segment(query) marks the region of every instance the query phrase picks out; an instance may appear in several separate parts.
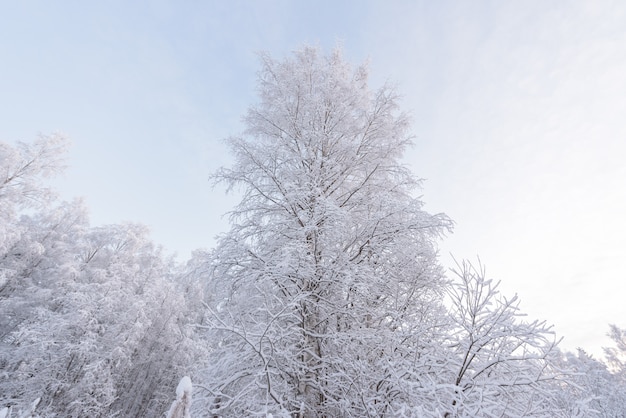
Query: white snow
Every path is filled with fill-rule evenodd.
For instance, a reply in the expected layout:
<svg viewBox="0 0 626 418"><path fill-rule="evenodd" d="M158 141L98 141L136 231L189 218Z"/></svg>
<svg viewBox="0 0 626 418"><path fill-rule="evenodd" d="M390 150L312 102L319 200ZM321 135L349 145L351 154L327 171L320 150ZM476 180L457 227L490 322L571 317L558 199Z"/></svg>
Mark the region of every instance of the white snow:
<svg viewBox="0 0 626 418"><path fill-rule="evenodd" d="M179 400L186 394L189 396L192 392L192 383L190 377L186 376L184 376L180 381L177 387L176 391L177 399L180 399Z"/></svg>

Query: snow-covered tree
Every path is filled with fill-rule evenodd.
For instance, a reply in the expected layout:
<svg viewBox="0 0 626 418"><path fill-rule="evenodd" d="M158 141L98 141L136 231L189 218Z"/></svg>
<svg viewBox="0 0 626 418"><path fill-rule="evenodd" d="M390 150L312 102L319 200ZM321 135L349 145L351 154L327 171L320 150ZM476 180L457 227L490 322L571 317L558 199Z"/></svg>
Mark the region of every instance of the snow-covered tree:
<svg viewBox="0 0 626 418"><path fill-rule="evenodd" d="M606 363L594 358L582 349L578 349L576 353L567 352L561 355L558 365L562 370L567 370L568 374L567 379L569 384L559 386L558 396L564 411L568 411L568 417L609 417L622 418L626 417L626 373L624 367L626 348L624 330L611 324L609 334L615 345L604 349L606 357Z"/></svg>
<svg viewBox="0 0 626 418"><path fill-rule="evenodd" d="M228 140L235 159L233 168L220 170L214 178L242 191L242 200L231 213L232 230L221 238L213 254L210 278L209 328L216 341L202 386L208 390L203 407L227 416L283 415L309 417L417 414L421 399L429 397L440 350L435 340L441 330L441 296L445 280L437 260L435 240L452 225L447 216L427 214L414 194L420 183L399 160L410 141L407 118L398 111L397 95L386 86L374 92L368 88L366 67L351 68L337 51L325 57L318 49L306 47L281 62L264 55L259 80L260 103L248 110L245 135Z"/></svg>
<svg viewBox="0 0 626 418"><path fill-rule="evenodd" d="M63 158L69 144L67 138L59 134L42 136L32 143L24 143L20 142L13 146L0 141L0 214L5 220L8 214L14 214L17 209L29 207L39 206L48 202L53 193L42 181L47 178L61 171L63 167Z"/></svg>
<svg viewBox="0 0 626 418"><path fill-rule="evenodd" d="M17 418L38 418L40 415L36 415L35 411L40 401L39 397L30 404L26 410L18 412L15 416ZM0 418L12 418L13 407L5 407L0 410Z"/></svg>
<svg viewBox="0 0 626 418"><path fill-rule="evenodd" d="M588 354L583 349L578 349L576 353L563 353L559 366L569 371L568 380L570 384L560 387L559 395L562 399L562 403L565 409L569 407L570 412L569 416L576 417L626 417L626 385L619 375L610 371L606 364Z"/></svg>
<svg viewBox="0 0 626 418"><path fill-rule="evenodd" d="M450 317L453 323L451 343L454 353L450 363L454 370L453 379L454 396L450 410L446 415L452 417L499 416L572 416L557 403L558 392L566 385L564 370L554 366L560 354L556 348L557 342L553 331L542 321L526 321L520 310L518 297L506 298L498 292L498 284L487 278L485 268L479 263L478 268L464 260L453 272L457 278L448 289L452 310Z"/></svg>
<svg viewBox="0 0 626 418"><path fill-rule="evenodd" d="M25 209L41 208L50 201L54 194L45 184L45 179L61 171L63 167L63 157L69 143L67 139L60 134L41 136L34 143L19 143L14 146L0 141L0 257L4 256L20 239L23 229L19 221L19 214ZM16 273L9 268L0 264L0 295L7 295L14 283L12 279Z"/></svg>
<svg viewBox="0 0 626 418"><path fill-rule="evenodd" d="M15 147L0 143L4 156L0 168L7 179L0 191L0 214L7 223L0 223L10 234L1 234L0 269L2 273L0 284L0 407L25 411L34 399L42 399L36 412L45 416L83 417L120 416L158 416L168 407L170 396L166 389L181 375L191 373L190 366L199 359L200 343L193 339L199 294L188 279L177 281L185 272L150 241L147 229L141 225L127 224L90 227L85 207L81 202L59 203L51 199L52 194L40 180L58 167L63 142L59 137L44 138L34 144Z"/></svg>
<svg viewBox="0 0 626 418"><path fill-rule="evenodd" d="M603 348L604 350L608 364L613 371L622 378L622 379L626 384L626 329L621 328L611 323L608 335L616 346Z"/></svg>

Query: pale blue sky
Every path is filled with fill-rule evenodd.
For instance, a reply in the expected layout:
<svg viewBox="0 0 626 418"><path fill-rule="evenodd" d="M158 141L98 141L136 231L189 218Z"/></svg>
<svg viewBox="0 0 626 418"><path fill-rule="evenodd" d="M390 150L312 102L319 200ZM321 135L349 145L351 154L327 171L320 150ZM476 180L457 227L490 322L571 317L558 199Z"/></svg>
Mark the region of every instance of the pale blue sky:
<svg viewBox="0 0 626 418"><path fill-rule="evenodd" d="M209 173L230 161L221 139L241 131L240 117L255 99L256 51L266 50L278 58L308 42L329 50L341 42L347 58L357 64L369 58L374 88L387 80L395 83L414 122L415 144L406 159L416 174L427 179L423 192L428 211L448 213L457 223L456 232L441 244L444 263L450 263L449 251L459 258L481 257L491 275L502 280L505 293L520 293L524 311L555 324L567 348L583 347L598 354L610 321L626 328L625 280L626 230L626 3L619 1L343 1L160 1L71 1L0 1L0 141L31 140L39 133L64 132L73 140L66 175L57 182L65 198L85 196L94 224L132 220L150 225L156 241L186 257L192 249L213 246L213 237L228 228L221 216L235 201L208 185Z"/></svg>

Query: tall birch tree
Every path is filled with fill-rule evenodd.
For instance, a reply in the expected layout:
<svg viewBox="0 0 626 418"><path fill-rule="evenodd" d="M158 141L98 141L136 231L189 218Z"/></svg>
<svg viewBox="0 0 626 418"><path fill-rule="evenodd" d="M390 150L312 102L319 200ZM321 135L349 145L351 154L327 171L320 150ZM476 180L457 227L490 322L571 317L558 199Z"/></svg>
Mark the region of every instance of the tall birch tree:
<svg viewBox="0 0 626 418"><path fill-rule="evenodd" d="M429 375L433 369L436 336L440 329L440 298L445 279L437 260L436 239L452 226L446 215L432 215L423 210L423 202L415 196L421 182L399 161L410 142L408 118L398 110L398 97L388 85L378 90L369 89L367 66L351 67L337 50L325 57L318 49L305 47L282 61L263 55L258 83L259 103L248 110L244 135L227 140L234 157L234 166L220 170L213 178L242 193L241 201L231 213L231 230L221 238L212 256L210 282L213 299L209 304L208 327L216 342L203 387L208 394L198 405L224 416L284 415L305 417L394 415L428 395Z"/></svg>

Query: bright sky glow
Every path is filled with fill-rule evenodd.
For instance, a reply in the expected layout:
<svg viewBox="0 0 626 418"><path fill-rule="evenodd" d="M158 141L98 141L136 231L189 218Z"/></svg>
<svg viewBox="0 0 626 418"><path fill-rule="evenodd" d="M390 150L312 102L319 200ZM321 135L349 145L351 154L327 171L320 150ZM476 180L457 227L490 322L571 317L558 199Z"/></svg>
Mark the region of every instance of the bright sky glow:
<svg viewBox="0 0 626 418"><path fill-rule="evenodd" d="M405 160L416 174L426 179L423 192L428 211L448 213L457 223L455 233L441 244L443 262L450 265L449 251L458 259L480 257L491 276L502 280L504 294L520 293L523 308L531 317L546 318L564 338L564 348L582 347L599 356L610 322L626 328L625 280L626 232L626 3L621 1L523 2L375 1L232 1L180 2L163 0L151 2L51 2L39 1L5 2L0 13L0 141L33 140L38 133L64 132L74 141L65 177L56 182L65 199L84 195L95 225L130 220L150 225L155 240L186 258L194 248L211 248L215 235L226 230L228 222L221 217L236 201L208 184L209 173L230 161L221 139L242 131L240 118L255 98L256 51L266 50L278 58L308 42L328 50L341 43L348 59L356 64L370 59L373 87L388 80L396 84L414 121L415 145Z"/></svg>

